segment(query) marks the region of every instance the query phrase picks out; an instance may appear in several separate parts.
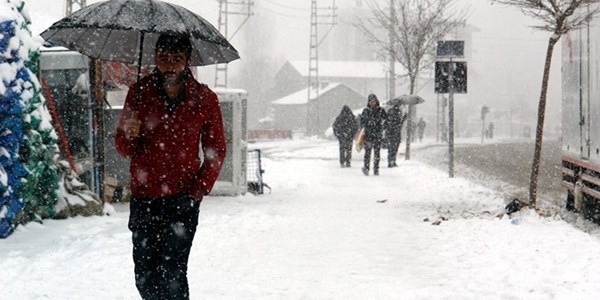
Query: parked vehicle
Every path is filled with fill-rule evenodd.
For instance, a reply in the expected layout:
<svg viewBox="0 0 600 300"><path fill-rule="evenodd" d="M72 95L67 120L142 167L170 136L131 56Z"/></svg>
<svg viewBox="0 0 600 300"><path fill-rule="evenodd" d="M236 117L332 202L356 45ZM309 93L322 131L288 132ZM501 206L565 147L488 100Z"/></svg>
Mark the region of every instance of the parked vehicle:
<svg viewBox="0 0 600 300"><path fill-rule="evenodd" d="M600 20L594 19L591 23L564 36L563 42L562 65L562 184L567 190L566 205L567 209L582 212L585 217L600 224L600 63Z"/></svg>

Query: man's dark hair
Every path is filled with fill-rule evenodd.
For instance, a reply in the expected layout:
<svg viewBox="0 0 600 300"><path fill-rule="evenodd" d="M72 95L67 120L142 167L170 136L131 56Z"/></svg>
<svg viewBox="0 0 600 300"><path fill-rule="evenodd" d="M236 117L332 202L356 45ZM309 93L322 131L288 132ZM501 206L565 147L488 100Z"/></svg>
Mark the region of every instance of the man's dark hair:
<svg viewBox="0 0 600 300"><path fill-rule="evenodd" d="M188 36L181 35L165 34L161 34L158 39L155 50L157 53L160 49L163 51L180 51L184 52L188 59L191 57L192 45L190 40Z"/></svg>

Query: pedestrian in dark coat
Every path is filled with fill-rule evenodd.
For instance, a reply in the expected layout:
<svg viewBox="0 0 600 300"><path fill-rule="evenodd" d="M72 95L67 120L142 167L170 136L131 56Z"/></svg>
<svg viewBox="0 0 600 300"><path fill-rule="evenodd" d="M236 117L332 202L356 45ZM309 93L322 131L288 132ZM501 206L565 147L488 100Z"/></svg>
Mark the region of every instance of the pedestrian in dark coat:
<svg viewBox="0 0 600 300"><path fill-rule="evenodd" d="M161 35L158 39L155 58L156 70L129 89L116 131L116 147L120 155L130 158L131 192L130 214L128 226L132 233L135 282L142 299L189 299L187 275L188 258L198 223L200 202L211 190L219 175L226 153L226 146L221 111L216 94L205 85L195 81L188 67L192 48L189 38L183 36Z"/></svg>
<svg viewBox="0 0 600 300"><path fill-rule="evenodd" d="M339 141L339 150L340 154L339 156L340 164L342 168L351 166L352 148L353 138L358 129L358 122L356 119L349 106L344 105L340 113L336 118L333 124L333 130L334 134Z"/></svg>
<svg viewBox="0 0 600 300"><path fill-rule="evenodd" d="M410 136L411 142L415 142L417 137L417 124L414 120L410 119L412 120L407 124L408 126L407 130L408 129L412 130L411 131Z"/></svg>
<svg viewBox="0 0 600 300"><path fill-rule="evenodd" d="M367 107L362 111L360 121L361 127L365 129L365 138L363 147L365 151L364 158L364 166L362 170L365 175L369 174L370 167L371 151L373 151L374 158L373 161L373 175L379 175L379 170L380 152L383 135L383 132L386 120L386 112L381 106L375 94L370 94L368 97Z"/></svg>
<svg viewBox="0 0 600 300"><path fill-rule="evenodd" d="M426 123L423 118L420 118L419 122L417 123L418 133L419 142L423 142L422 141L424 135L424 131L426 127Z"/></svg>
<svg viewBox="0 0 600 300"><path fill-rule="evenodd" d="M392 168L397 166L396 159L400 143L401 143L401 132L404 122L406 118L406 113L403 113L401 109L398 105L394 105L393 107L389 109L387 113L386 130L386 134L388 150L388 167Z"/></svg>

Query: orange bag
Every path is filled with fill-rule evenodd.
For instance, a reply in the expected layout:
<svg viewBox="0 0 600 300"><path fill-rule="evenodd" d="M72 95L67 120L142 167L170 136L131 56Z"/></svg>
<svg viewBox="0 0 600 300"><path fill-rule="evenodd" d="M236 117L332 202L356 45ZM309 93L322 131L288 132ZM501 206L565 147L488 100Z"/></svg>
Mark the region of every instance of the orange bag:
<svg viewBox="0 0 600 300"><path fill-rule="evenodd" d="M358 152L360 152L361 151L363 147L363 143L365 138L365 129L363 128L361 128L359 132L356 134L355 139L355 147Z"/></svg>

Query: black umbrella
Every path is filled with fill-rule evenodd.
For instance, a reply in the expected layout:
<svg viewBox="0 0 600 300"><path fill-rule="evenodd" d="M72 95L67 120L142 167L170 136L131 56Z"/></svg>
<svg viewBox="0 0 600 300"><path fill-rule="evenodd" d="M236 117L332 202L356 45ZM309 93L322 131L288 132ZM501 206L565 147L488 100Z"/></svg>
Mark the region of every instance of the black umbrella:
<svg viewBox="0 0 600 300"><path fill-rule="evenodd" d="M411 94L404 94L404 95L394 98L388 101L388 105L406 105L410 106L418 104L425 102L423 98L417 95ZM412 132L412 130L407 130L406 151L406 159L408 160L410 157L410 143ZM412 123L413 124L411 120L413 112L409 108L409 112L407 114L407 123L409 129Z"/></svg>
<svg viewBox="0 0 600 300"><path fill-rule="evenodd" d="M149 65L154 63L154 53L156 41L161 34L165 33L190 36L193 46L190 65L197 66L229 62L239 58L238 52L218 31L215 27L201 17L180 6L156 0L111 0L104 2L99 2L83 8L55 23L41 34L44 39L52 44L63 46L94 58L111 61L118 61L132 64L137 62L139 67L143 64Z"/></svg>
<svg viewBox="0 0 600 300"><path fill-rule="evenodd" d="M388 101L389 106L390 105L412 105L419 104L425 102L425 100L419 96L418 95L410 94L406 94L392 99Z"/></svg>

